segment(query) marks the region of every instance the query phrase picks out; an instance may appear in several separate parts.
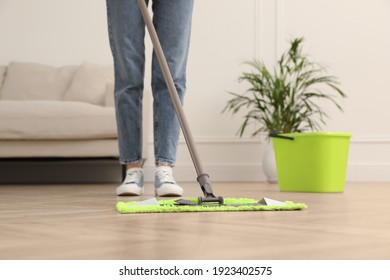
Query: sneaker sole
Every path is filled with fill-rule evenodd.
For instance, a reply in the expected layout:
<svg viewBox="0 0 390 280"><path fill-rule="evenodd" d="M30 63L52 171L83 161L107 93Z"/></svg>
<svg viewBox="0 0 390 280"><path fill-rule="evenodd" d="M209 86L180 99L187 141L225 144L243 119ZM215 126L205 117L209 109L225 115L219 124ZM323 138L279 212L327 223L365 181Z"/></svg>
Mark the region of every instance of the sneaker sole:
<svg viewBox="0 0 390 280"><path fill-rule="evenodd" d="M122 185L118 187L117 186L116 192L117 196L139 196L143 194L144 192L144 188L142 187L138 187L138 186L134 184L131 185Z"/></svg>
<svg viewBox="0 0 390 280"><path fill-rule="evenodd" d="M179 197L183 195L183 189L180 187L176 185L163 185L160 187L155 189L155 194L159 197Z"/></svg>

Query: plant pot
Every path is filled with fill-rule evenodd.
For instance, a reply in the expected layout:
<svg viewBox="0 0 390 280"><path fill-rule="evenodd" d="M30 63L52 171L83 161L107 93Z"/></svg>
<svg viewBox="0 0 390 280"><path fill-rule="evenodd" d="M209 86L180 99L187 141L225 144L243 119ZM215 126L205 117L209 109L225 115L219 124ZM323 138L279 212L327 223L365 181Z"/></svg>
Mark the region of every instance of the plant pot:
<svg viewBox="0 0 390 280"><path fill-rule="evenodd" d="M263 171L267 179L268 184L269 183L274 184L278 183L277 172L277 171L274 148L273 149L273 144L272 142L267 145L267 146L263 155L263 159L262 163Z"/></svg>

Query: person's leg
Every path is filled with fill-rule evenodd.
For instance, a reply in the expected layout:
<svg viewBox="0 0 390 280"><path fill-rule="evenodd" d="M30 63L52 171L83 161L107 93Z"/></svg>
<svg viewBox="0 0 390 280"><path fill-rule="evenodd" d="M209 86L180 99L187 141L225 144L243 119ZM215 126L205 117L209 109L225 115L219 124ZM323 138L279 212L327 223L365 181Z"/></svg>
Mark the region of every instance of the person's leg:
<svg viewBox="0 0 390 280"><path fill-rule="evenodd" d="M167 1L161 0L154 0L152 8L154 12L153 21L158 35L180 98L183 103L186 86L186 68L191 29L191 23L193 4L193 0L171 0ZM180 126L165 82L155 54L153 52L152 65L152 88L154 100L153 106L154 116L154 133L155 159L156 165L163 164L175 166L178 139L180 134Z"/></svg>
<svg viewBox="0 0 390 280"><path fill-rule="evenodd" d="M107 7L108 29L111 49L113 57L115 74L115 103L118 134L118 141L120 157L120 162L127 165L128 169L127 176L124 182L117 190L117 195L140 195L143 191L143 174L138 174L142 171L141 167L142 151L142 103L144 80L144 66L145 62L144 45L145 25L138 5L137 0L107 0Z"/></svg>
<svg viewBox="0 0 390 280"><path fill-rule="evenodd" d="M152 65L152 88L154 100L153 106L154 116L154 136L155 162L157 166L161 166L164 168L157 169L155 185L156 187L156 194L160 196L177 195L182 195L182 189L174 182L171 167L175 165L176 161L177 148L180 131L180 127L175 110L155 54L153 52ZM191 26L193 5L193 0L171 0L167 1L161 0L154 0L152 8L154 13L153 22L157 33L180 98L183 104L184 95L186 88L186 69L191 30Z"/></svg>

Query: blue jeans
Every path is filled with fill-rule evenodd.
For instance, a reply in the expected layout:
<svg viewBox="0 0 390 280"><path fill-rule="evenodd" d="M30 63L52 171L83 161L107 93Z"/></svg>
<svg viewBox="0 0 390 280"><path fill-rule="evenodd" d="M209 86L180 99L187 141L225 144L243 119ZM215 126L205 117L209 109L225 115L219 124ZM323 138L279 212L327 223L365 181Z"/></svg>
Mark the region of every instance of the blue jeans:
<svg viewBox="0 0 390 280"><path fill-rule="evenodd" d="M136 0L107 0L108 29L111 49L114 63L115 79L115 102L120 160L122 164L138 163L142 158L142 101L144 85L145 57L144 39L145 35L145 24ZM193 0L152 0L153 21L163 49L182 104L186 88L186 66L190 39L193 4ZM152 63L152 88L153 96L154 144L155 164L175 165L178 141L180 133L180 126L157 59L153 52Z"/></svg>

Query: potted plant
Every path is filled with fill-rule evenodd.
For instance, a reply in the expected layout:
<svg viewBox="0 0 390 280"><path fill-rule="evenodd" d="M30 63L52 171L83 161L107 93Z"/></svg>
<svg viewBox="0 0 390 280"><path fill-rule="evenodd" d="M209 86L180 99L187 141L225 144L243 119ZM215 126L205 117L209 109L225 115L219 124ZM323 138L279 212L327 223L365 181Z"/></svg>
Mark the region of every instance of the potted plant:
<svg viewBox="0 0 390 280"><path fill-rule="evenodd" d="M324 100L329 101L342 111L342 108L338 102L337 98L347 96L339 87L339 83L336 77L327 74L326 68L317 63L311 61L307 55L303 54L302 49L303 37L291 40L289 49L283 53L272 71L268 69L262 61L255 59L247 63L251 68L252 72L243 72L239 78L239 82L248 82L249 88L242 94L229 92L234 96L227 103L223 111L234 114L245 109L244 120L238 131L238 136L242 136L249 125L255 124L252 136L262 133L289 133L294 132L317 131L325 124L325 120L328 116L319 103ZM275 161L273 151L264 154L263 166L267 176L276 176L275 162L271 168L266 164L267 160ZM272 182L276 178L267 178Z"/></svg>

